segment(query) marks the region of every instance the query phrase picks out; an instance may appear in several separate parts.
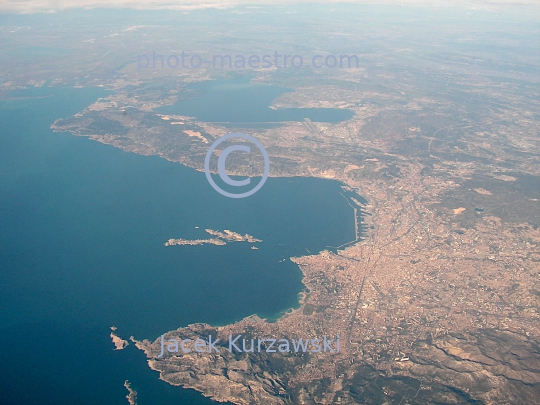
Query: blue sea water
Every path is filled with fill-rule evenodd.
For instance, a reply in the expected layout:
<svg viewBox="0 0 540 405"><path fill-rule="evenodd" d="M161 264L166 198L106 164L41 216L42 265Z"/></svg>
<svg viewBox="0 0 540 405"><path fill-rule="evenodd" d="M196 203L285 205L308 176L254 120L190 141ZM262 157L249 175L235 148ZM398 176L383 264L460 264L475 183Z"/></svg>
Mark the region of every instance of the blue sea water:
<svg viewBox="0 0 540 405"><path fill-rule="evenodd" d="M160 107L156 111L166 114L172 114L196 117L199 120L209 122L218 122L234 124L256 124L260 127L272 123L291 121L301 122L306 118L316 122L323 122L336 123L350 119L354 114L352 110L335 108L287 108L273 109L269 107L274 99L284 93L294 91L287 88L259 83L252 83L249 75L223 80L206 81L189 85L187 89L193 92L193 97L181 100L172 105Z"/></svg>
<svg viewBox="0 0 540 405"><path fill-rule="evenodd" d="M256 195L240 200L223 197L210 187L203 173L154 157L140 156L69 134L52 132L49 127L55 119L73 115L106 93L102 89L61 87L26 90L12 94L8 100L0 100L0 344L0 403L4 405L27 404L127 404L124 382L127 378L139 393L139 404L214 404L195 391L174 387L158 379L158 374L147 367L145 356L131 345L123 351L112 351L109 326L117 326L119 336L154 339L164 332L196 322L225 324L255 313L270 318L297 304L297 293L303 289L300 270L287 258L321 250L354 239L353 211L340 195L338 182L305 178L270 179ZM255 251L246 242L221 245L163 247L168 238L204 238L206 228L247 233L264 240Z"/></svg>

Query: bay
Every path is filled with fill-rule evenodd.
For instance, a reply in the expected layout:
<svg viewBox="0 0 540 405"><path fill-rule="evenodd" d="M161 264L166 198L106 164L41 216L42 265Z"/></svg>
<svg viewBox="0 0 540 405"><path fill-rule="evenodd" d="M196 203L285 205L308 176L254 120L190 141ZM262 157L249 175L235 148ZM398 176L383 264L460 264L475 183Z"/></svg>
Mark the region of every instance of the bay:
<svg viewBox="0 0 540 405"><path fill-rule="evenodd" d="M351 110L335 108L286 108L274 109L270 108L272 101L284 93L294 91L290 88L250 82L250 75L226 79L212 80L188 85L186 89L192 93L193 97L180 100L175 104L157 108L156 111L165 114L189 116L205 122L217 122L232 125L244 124L249 127L273 127L282 122L291 121L301 122L307 119L316 122L336 123L350 119L355 114Z"/></svg>
<svg viewBox="0 0 540 405"><path fill-rule="evenodd" d="M287 309L297 306L297 295L302 289L300 269L287 259L354 240L353 211L341 196L338 182L308 178L270 179L255 195L241 200L223 197L210 187L203 173L154 157L141 156L68 134L52 132L49 127L55 119L72 115L106 94L102 89L44 88L16 92L0 102L1 131L0 136L0 343L4 349L0 354L0 404L127 404L124 382L127 378L139 393L139 404L214 404L195 391L178 388L158 380L158 374L147 368L145 356L131 345L123 351L113 351L109 335L111 326L117 326L119 336L154 339L165 332L196 322L224 325L255 313L262 317L274 318ZM164 247L164 242L170 238L205 238L204 228L248 233L264 241L254 251L248 243Z"/></svg>

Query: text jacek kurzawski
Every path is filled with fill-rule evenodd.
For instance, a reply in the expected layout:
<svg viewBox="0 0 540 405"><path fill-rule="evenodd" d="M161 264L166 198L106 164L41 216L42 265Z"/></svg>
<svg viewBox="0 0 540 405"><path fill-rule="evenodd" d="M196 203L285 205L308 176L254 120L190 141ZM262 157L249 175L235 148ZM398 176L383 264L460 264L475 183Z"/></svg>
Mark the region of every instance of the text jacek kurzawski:
<svg viewBox="0 0 540 405"><path fill-rule="evenodd" d="M160 338L161 344L161 351L158 358L162 357L166 351L170 353L175 353L182 352L187 354L192 352L203 353L220 353L221 350L227 350L232 353L252 353L256 352L277 353L275 352L286 353L291 352L304 353L308 352L315 353L323 352L334 353L340 352L340 338L338 334L333 340L324 335L322 340L317 338L311 339L295 339L251 338L247 339L240 335L229 335L228 341L226 345L217 345L222 341L219 339L214 339L210 334L207 340L201 338L193 339L166 339L162 334Z"/></svg>

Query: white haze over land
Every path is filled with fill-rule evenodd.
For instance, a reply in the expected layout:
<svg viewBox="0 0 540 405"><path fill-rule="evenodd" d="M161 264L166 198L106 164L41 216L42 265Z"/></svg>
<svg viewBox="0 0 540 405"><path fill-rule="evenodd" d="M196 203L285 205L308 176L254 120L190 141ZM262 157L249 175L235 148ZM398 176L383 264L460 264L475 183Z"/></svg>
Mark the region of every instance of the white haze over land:
<svg viewBox="0 0 540 405"><path fill-rule="evenodd" d="M246 5L281 4L285 5L307 3L325 3L388 4L419 5L429 5L452 6L457 5L475 8L506 6L510 5L519 6L539 6L539 0L382 0L378 1L370 0L245 0L158 0L140 1L132 0L0 0L0 12L6 13L18 13L53 12L76 8L120 8L166 10L184 10L210 8L226 8L238 5Z"/></svg>

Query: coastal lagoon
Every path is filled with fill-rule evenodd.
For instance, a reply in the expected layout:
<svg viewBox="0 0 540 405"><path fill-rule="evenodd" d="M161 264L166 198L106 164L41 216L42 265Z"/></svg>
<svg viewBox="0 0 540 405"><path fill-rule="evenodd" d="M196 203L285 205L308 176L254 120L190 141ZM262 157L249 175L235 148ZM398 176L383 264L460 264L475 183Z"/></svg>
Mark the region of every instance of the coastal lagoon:
<svg viewBox="0 0 540 405"><path fill-rule="evenodd" d="M106 94L102 89L42 88L16 92L0 102L2 128L0 138L0 343L4 349L1 354L0 404L127 404L124 380L129 380L138 392L139 404L214 404L193 390L174 387L158 379L158 374L147 367L145 356L131 345L122 351L114 351L109 328L116 325L118 336L155 339L165 332L199 321L217 325L233 322L255 313L271 319L297 304L297 294L303 289L299 268L287 259L345 243L355 238L353 213L336 181L307 178L270 178L261 190L247 199L228 199L213 190L202 173L156 157L141 156L69 134L52 132L49 128L55 119L71 116ZM249 243L230 243L224 246L163 246L169 238L206 239L205 228L246 233L263 240L254 251Z"/></svg>
<svg viewBox="0 0 540 405"><path fill-rule="evenodd" d="M164 114L190 116L202 121L235 125L263 127L282 122L291 121L302 122L306 118L316 122L336 123L350 119L354 115L353 111L339 108L285 108L275 109L269 108L273 101L282 94L294 90L282 87L251 82L249 76L239 76L234 78L200 82L188 85L186 89L192 92L193 97L181 100L172 105L160 107L156 111Z"/></svg>

